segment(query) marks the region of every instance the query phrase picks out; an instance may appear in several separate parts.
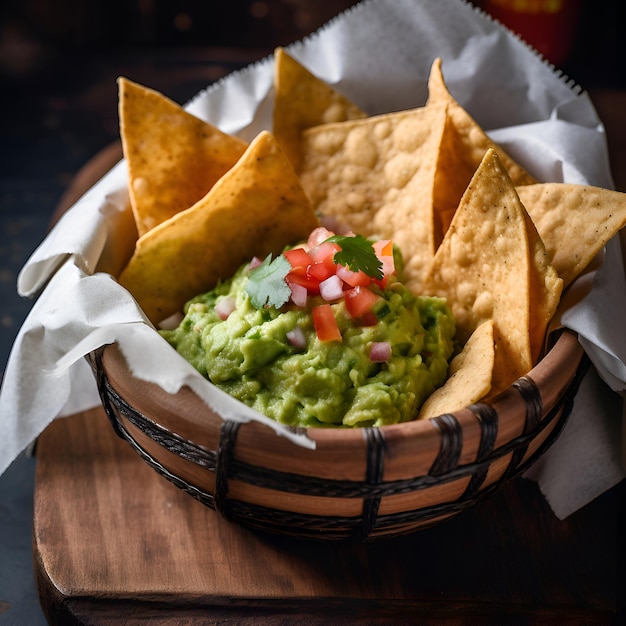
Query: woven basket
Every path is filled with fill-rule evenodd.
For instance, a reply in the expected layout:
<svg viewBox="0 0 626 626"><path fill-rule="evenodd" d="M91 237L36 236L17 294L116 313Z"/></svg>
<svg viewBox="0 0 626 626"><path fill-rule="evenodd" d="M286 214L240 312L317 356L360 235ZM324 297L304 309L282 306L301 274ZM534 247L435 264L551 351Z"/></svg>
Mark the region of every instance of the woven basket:
<svg viewBox="0 0 626 626"><path fill-rule="evenodd" d="M156 385L133 378L117 345L103 347L90 356L106 413L119 436L128 441L143 459L164 477L229 520L255 529L308 538L362 540L403 535L435 524L457 514L497 489L501 484L525 471L557 437L565 422L588 361L574 334L565 330L536 368L488 403L480 403L451 415L377 428L337 429L308 429L308 436L316 441L316 450L302 448L263 424L226 421L215 414L187 387L172 396Z"/></svg>

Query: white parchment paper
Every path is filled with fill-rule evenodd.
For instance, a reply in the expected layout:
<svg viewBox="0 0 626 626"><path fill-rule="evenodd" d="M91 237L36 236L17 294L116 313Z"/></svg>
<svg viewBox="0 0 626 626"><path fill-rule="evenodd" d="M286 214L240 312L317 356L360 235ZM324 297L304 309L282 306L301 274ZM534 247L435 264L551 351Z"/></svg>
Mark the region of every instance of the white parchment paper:
<svg viewBox="0 0 626 626"><path fill-rule="evenodd" d="M369 114L421 106L426 102L428 74L434 57L442 57L444 75L451 92L484 129L539 180L612 187L604 130L588 96L547 64L507 30L462 0L368 0L354 7L305 40L289 47L288 51L321 78L334 85ZM129 214L125 163L120 162L65 214L25 265L18 279L19 294L38 298L17 337L8 364L0 397L0 474L54 419L100 404L93 376L83 356L99 346L117 340L135 376L155 382L171 393L188 384L215 410L235 420L260 419L300 445L311 446L310 440L295 435L230 398L208 383L158 335L131 297L106 271L127 254L116 235ZM607 246L605 262L588 278L593 284L590 294L562 318L565 325L578 332L595 368L584 383L562 437L527 474L537 481L557 516L565 518L625 477L621 447L623 392L626 385L626 336L614 316L626 308L626 290L618 238ZM271 129L273 60L268 58L207 88L186 105L189 112L249 141L262 129Z"/></svg>

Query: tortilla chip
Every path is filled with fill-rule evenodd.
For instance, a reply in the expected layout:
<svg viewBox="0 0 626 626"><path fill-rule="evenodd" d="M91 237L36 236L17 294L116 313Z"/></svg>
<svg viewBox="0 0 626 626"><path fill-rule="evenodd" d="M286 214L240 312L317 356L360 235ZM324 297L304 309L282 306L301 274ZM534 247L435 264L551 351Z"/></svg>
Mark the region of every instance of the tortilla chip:
<svg viewBox="0 0 626 626"><path fill-rule="evenodd" d="M495 364L492 385L496 390L503 389L530 370L533 364L530 337L531 267L534 251L530 248L525 210L506 171L495 150L489 149L465 192L443 241L436 254L425 281L424 293L446 297L457 323L457 337L463 345L479 325L488 320L494 320Z"/></svg>
<svg viewBox="0 0 626 626"><path fill-rule="evenodd" d="M548 252L530 216L524 211L530 256L529 275L530 297L529 304L530 308L529 319L529 337L533 364L538 362L543 352L548 326L559 305L563 288L563 281L551 261L551 256Z"/></svg>
<svg viewBox="0 0 626 626"><path fill-rule="evenodd" d="M157 226L138 240L135 252L119 279L120 284L128 289L151 321L155 324L181 310L187 300L212 288L219 280L228 278L244 263L256 256L263 258L270 253L278 253L287 245L306 238L319 223L292 167L271 134L265 131L258 135L235 166L228 171L198 203Z"/></svg>
<svg viewBox="0 0 626 626"><path fill-rule="evenodd" d="M275 68L275 97L273 115L273 133L279 143L296 170L299 170L301 157L300 146L300 139L302 131L308 128L322 124L362 118L366 117L365 113L332 87L318 78L287 53L280 46L274 52Z"/></svg>
<svg viewBox="0 0 626 626"><path fill-rule="evenodd" d="M531 176L500 147L492 141L478 124L454 98L449 91L443 77L440 58L436 58L432 64L428 84L428 100L425 106L447 104L451 123L447 130L452 135L443 142L443 149L440 156L434 196L436 223L435 244L439 245L448 228L461 197L488 149L494 149L508 172L515 185L519 186L535 183L535 179Z"/></svg>
<svg viewBox="0 0 626 626"><path fill-rule="evenodd" d="M453 413L469 406L487 396L490 391L495 359L494 326L492 319L480 324L474 331L466 343L462 351L451 361L449 369L449 376L443 386L434 391L421 407L418 419L425 419L439 416L445 413Z"/></svg>
<svg viewBox="0 0 626 626"><path fill-rule="evenodd" d="M608 241L626 225L626 194L598 187L563 183L539 183L517 188L518 195L535 224L552 262L566 287L584 270Z"/></svg>
<svg viewBox="0 0 626 626"><path fill-rule="evenodd" d="M340 123L323 125L308 129L302 135L303 158L301 172L302 183L316 210L323 216L332 216L355 232L371 238L393 239L403 253L405 264L405 281L412 291L420 294L424 275L434 255L433 210L433 192L438 156L446 122L446 107L430 106Z"/></svg>
<svg viewBox="0 0 626 626"><path fill-rule="evenodd" d="M246 149L247 143L240 139L224 133L214 126L190 114L177 104L156 91L144 87L121 77L118 81L120 130L124 155L128 166L130 199L138 231L140 236L180 211L187 209L201 199L221 176L234 165Z"/></svg>

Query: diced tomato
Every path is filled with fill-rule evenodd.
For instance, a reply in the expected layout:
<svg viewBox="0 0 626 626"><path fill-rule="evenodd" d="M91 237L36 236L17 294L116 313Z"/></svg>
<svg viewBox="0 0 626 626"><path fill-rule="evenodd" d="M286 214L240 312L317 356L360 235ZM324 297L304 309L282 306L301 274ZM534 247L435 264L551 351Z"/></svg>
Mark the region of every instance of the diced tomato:
<svg viewBox="0 0 626 626"><path fill-rule="evenodd" d="M357 319L358 325L364 327L372 327L377 325L379 321L375 313L371 310L367 311L361 316Z"/></svg>
<svg viewBox="0 0 626 626"><path fill-rule="evenodd" d="M310 276L306 270L299 269L297 270L293 270L286 275L285 280L288 285L295 284L300 285L306 288L310 294L319 294L319 285L320 281Z"/></svg>
<svg viewBox="0 0 626 626"><path fill-rule="evenodd" d="M334 261L334 256L341 248L336 244L329 242L324 242L312 248L308 251L308 255L312 259L312 263L308 269L310 276L322 281L336 274L337 266Z"/></svg>
<svg viewBox="0 0 626 626"><path fill-rule="evenodd" d="M338 266L335 261L334 258L334 253L324 258L322 262L329 272L334 273L336 273Z"/></svg>
<svg viewBox="0 0 626 626"><path fill-rule="evenodd" d="M342 249L337 243L325 241L309 249L308 254L314 262L332 262L334 265L334 255Z"/></svg>
<svg viewBox="0 0 626 626"><path fill-rule="evenodd" d="M333 260L334 254L341 249L337 244L326 242L315 246L308 251L301 248L296 248L285 251L284 253L292 268L286 276L286 283L291 284L297 284L303 286L312 294L319 294L319 283L335 275L337 267Z"/></svg>
<svg viewBox="0 0 626 626"><path fill-rule="evenodd" d="M395 273L393 253L393 242L389 240L381 240L373 243L375 253L382 263L383 278L375 279L362 270L354 271L346 266L335 263L335 256L341 249L340 244L326 240L334 235L333 231L321 226L310 234L305 248L299 247L285 251L284 254L292 267L284 279L292 289L292 302L298 306L307 302L306 295L321 295L328 303L343 297L348 314L360 325L372 325L376 323L376 317L372 310L379 297L368 288L372 283L384 288L388 281L389 276ZM329 337L323 341L341 339L333 315L331 323L329 314L328 323L322 322L326 318L321 317L319 321L321 332L320 338ZM315 315L321 316L326 314L319 312ZM327 306L321 311L330 311Z"/></svg>
<svg viewBox="0 0 626 626"><path fill-rule="evenodd" d="M330 267L327 263L321 262L312 264L307 268L307 272L309 276L321 282L335 275L336 266Z"/></svg>
<svg viewBox="0 0 626 626"><path fill-rule="evenodd" d="M307 252L302 248L295 248L284 251L284 255L294 269L299 267L306 268L313 263L313 261Z"/></svg>
<svg viewBox="0 0 626 626"><path fill-rule="evenodd" d="M344 299L347 311L351 317L358 318L370 311L379 298L380 297L366 287L356 286L345 293Z"/></svg>
<svg viewBox="0 0 626 626"><path fill-rule="evenodd" d="M361 270L357 271L353 271L342 265L338 265L336 270L337 276L343 280L344 282L353 287L360 286L366 286L370 284L372 279L367 274Z"/></svg>
<svg viewBox="0 0 626 626"><path fill-rule="evenodd" d="M332 308L330 304L324 304L313 307L312 312L313 321L316 333L320 341L324 342L333 341L342 341L342 337L336 320Z"/></svg>

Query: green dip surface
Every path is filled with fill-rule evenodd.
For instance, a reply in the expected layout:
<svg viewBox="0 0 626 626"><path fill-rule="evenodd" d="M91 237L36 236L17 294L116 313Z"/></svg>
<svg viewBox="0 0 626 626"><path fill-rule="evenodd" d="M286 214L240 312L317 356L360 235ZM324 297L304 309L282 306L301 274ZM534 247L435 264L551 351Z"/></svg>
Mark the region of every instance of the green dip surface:
<svg viewBox="0 0 626 626"><path fill-rule="evenodd" d="M242 402L278 422L292 426L379 426L412 420L427 397L445 381L454 345L455 322L446 301L442 298L413 295L399 280L390 280L385 289L376 291L381 297L374 310L378 323L362 326L347 313L343 299L331 305L341 331L342 341L320 341L313 326L311 307L323 302L320 297L309 297L306 308L287 305L278 310L273 307L254 309L245 288L250 266L244 265L232 278L217 285L212 291L194 298L186 304L184 318L176 329L160 331L163 337L204 376L214 384ZM373 362L370 358L371 345L377 342L391 342L391 356L385 363ZM224 321L214 308L224 298L234 299L235 308ZM294 345L287 335L298 327L303 331L296 331L304 341Z"/></svg>

